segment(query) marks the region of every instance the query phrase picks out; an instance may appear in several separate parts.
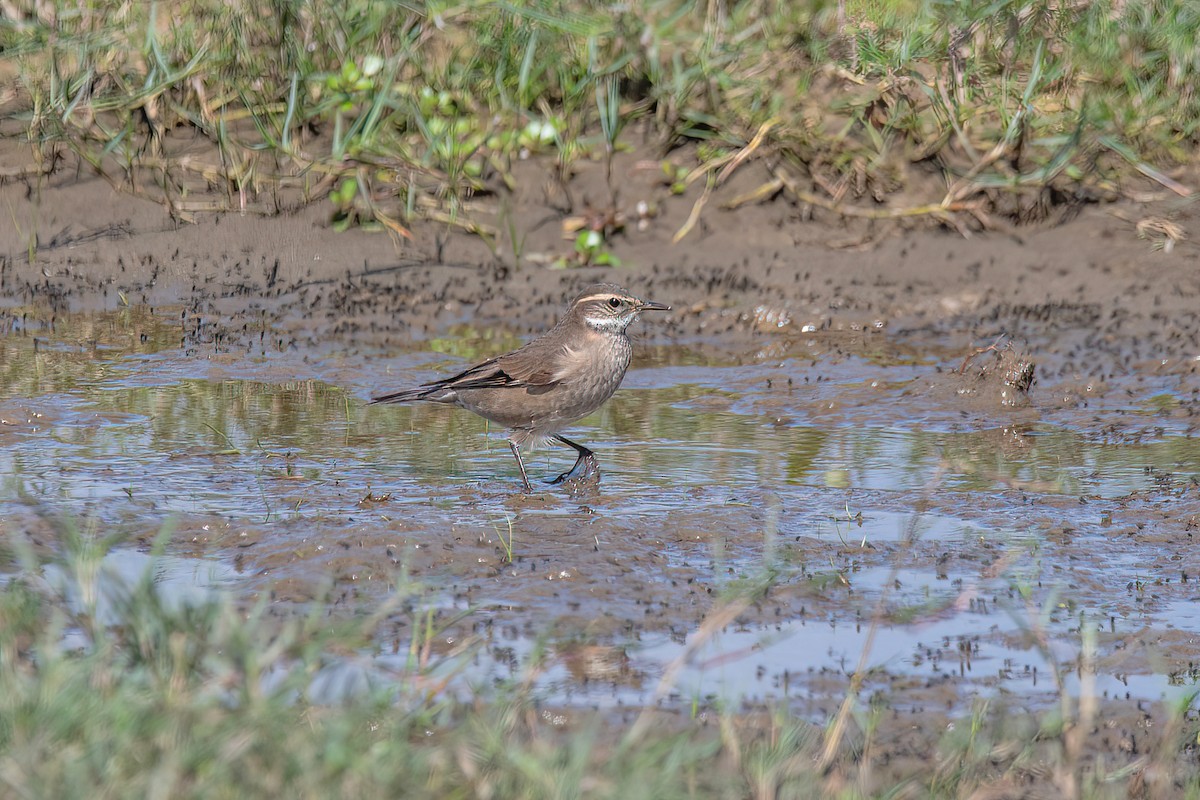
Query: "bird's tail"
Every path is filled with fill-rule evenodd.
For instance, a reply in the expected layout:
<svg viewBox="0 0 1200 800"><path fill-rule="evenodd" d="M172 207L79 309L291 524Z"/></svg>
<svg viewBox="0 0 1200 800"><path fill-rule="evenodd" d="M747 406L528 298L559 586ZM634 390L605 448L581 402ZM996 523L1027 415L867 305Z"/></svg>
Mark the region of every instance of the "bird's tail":
<svg viewBox="0 0 1200 800"><path fill-rule="evenodd" d="M434 399L434 396L443 390L437 387L419 387L419 388L403 390L376 397L371 399L370 404L391 404L408 402L417 400Z"/></svg>

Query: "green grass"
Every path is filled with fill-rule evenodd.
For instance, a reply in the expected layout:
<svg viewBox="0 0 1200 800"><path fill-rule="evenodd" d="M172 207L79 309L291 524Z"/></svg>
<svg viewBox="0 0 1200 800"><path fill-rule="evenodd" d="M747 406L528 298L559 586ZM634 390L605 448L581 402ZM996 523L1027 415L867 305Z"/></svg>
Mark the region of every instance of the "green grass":
<svg viewBox="0 0 1200 800"><path fill-rule="evenodd" d="M818 206L857 216L927 216L961 226L985 225L994 213L1021 220L1050 205L1116 195L1135 171L1182 193L1164 172L1193 159L1197 141L1200 8L1183 0L1148 3L952 2L748 2L661 0L632 4L543 0L394 3L324 0L125 2L16 4L23 13L0 22L0 51L17 89L8 111L31 146L27 175L53 169L55 152L71 151L126 188L160 197L178 218L227 207L268 212L326 198L337 225L374 225L405 237L410 220L432 218L489 234L470 214L472 199L513 187L512 162L528 151L555 159L564 182L580 158L609 159L630 126L639 125L662 154L692 144L679 157L715 190L735 168L760 159L775 175L759 192L727 202L758 202L781 191ZM212 155L183 158L178 144L197 135L211 143Z"/></svg>

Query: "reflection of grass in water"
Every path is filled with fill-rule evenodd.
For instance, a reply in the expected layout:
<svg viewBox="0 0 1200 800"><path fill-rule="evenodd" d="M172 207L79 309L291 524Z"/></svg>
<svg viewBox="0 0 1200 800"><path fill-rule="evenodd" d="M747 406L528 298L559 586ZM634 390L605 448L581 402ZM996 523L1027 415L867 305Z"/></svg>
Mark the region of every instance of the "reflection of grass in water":
<svg viewBox="0 0 1200 800"><path fill-rule="evenodd" d="M144 305L126 306L114 311L63 313L52 312L44 306L34 305L0 310L0 330L16 338L37 337L43 342L78 348L98 347L112 349L122 353L151 353L179 344L178 307L161 307L154 309ZM7 338L0 335L0 342Z"/></svg>
<svg viewBox="0 0 1200 800"><path fill-rule="evenodd" d="M147 306L136 306L109 312L50 315L42 308L20 308L0 313L0 329L8 332L0 337L0 397L36 397L47 393L68 391L93 385L110 375L113 360L122 355L155 353L178 345L181 333L178 324L171 324L171 317L151 312Z"/></svg>
<svg viewBox="0 0 1200 800"><path fill-rule="evenodd" d="M515 349L530 340L532 336L519 336L510 332L482 332L470 327L452 329L448 336L430 339L425 346L428 350L454 356L463 360L461 364L457 362L444 366L440 372L453 372L480 361L498 356ZM726 365L699 351L676 345L650 346L637 342L631 368L638 369L668 366L706 366L713 367Z"/></svg>
<svg viewBox="0 0 1200 800"><path fill-rule="evenodd" d="M1068 430L1046 429L1033 436L990 431L955 433L779 425L761 416L702 410L715 391L687 384L658 389L621 391L595 415L580 422L567 434L597 449L603 469L617 470L642 485L756 485L775 482L824 486L837 476L844 487L912 488L934 469L946 469L948 486L958 491L991 491L997 486L1023 486L1047 494L1085 491L1090 480L1110 481L1121 492L1150 483L1138 470L1148 463L1186 475L1200 472L1196 454L1181 436L1141 445L1097 445ZM42 473L50 458L79 463L84 471L116 456L124 463L140 462L156 471L134 494L149 500L153 486L192 469L176 457L201 454L231 458L229 475L281 476L298 482L327 480L334 468L354 470L362 484L385 484L400 474L434 486L483 469L506 481L514 476L506 448L495 450L483 436L487 423L467 412L431 403L369 408L339 388L312 379L278 384L248 381L181 380L168 385L109 388L88 384L72 390L72 417L51 427L44 447L14 447L9 453L15 468ZM534 464L548 463L551 472L572 454L550 445L535 456ZM103 363L87 361L89 372L69 380L101 380ZM295 497L278 497L274 507L291 507Z"/></svg>
<svg viewBox="0 0 1200 800"><path fill-rule="evenodd" d="M15 313L7 319L19 331L0 338L0 396L33 398L22 402L35 411L38 394L70 392L72 413L97 414L101 424L72 420L52 428L49 446L64 457L142 459L149 464L187 451L246 458L231 467L253 475L322 480L332 463L376 466L383 482L400 472L434 484L469 468L489 446L479 439L487 424L465 412L426 404L369 409L340 389L313 379L276 384L247 381L176 380L165 386L121 386L114 364L117 354L151 352L177 344L178 329L170 319L136 306L105 314L67 315L53 322ZM1089 476L1120 475L1148 463L1188 475L1200 472L1196 453L1181 436L1140 445L1101 446L1066 430L960 432L906 432L768 424L759 416L704 411L704 400L726 395L705 387L683 384L649 390L623 390L595 415L575 426L576 437L597 446L603 464L638 477L638 483L770 481L825 485L833 475L844 476L844 485L917 485L932 468L947 467L949 484L960 490L990 490L999 485L1023 486L1047 493L1086 492ZM510 337L440 340L439 347L469 361L509 349L516 343ZM673 347L644 349L642 360L655 366L708 364L702 353ZM45 461L45 450L13 450L15 469ZM294 507L294 496L270 501L260 484L253 497L271 507ZM124 484L126 498L152 499L147 486ZM553 464L571 455L552 447L538 455ZM487 468L509 479L507 456ZM1120 487L1136 483L1135 477L1118 478Z"/></svg>
<svg viewBox="0 0 1200 800"><path fill-rule="evenodd" d="M447 371L454 371L480 361L497 356L521 346L526 340L511 333L481 332L469 327L464 328L460 327L452 330L447 336L430 339L427 344L429 350L463 359L465 363L448 366Z"/></svg>

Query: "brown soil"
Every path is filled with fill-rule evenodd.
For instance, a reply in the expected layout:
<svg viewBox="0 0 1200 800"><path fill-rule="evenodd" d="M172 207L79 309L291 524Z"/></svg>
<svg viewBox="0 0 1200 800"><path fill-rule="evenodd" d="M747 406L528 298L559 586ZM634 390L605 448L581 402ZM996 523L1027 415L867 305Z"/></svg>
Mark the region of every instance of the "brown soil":
<svg viewBox="0 0 1200 800"><path fill-rule="evenodd" d="M646 329L648 336L675 341L701 341L744 352L766 341L786 354L809 325L818 331L886 330L890 345L919 351L933 341L962 353L1007 334L1035 353L1041 385L1061 385L1069 398L1140 372L1174 376L1194 373L1197 348L1195 245L1186 239L1167 254L1136 235L1135 222L1170 217L1186 233L1197 212L1160 191L1152 203L1084 206L1065 224L962 236L917 220L909 224L855 222L780 199L728 212L720 203L766 179L749 167L707 202L700 224L677 245L670 241L686 219L698 194L672 197L662 182L659 161L628 154L617 158L618 208L631 220L610 247L623 266L550 270L545 263L574 253L561 221L609 205L602 163L582 162L571 184L572 209L544 164L527 163L517 170L523 192L475 202L472 217L502 231L493 248L477 237L434 222L417 225L413 243L361 231L334 236L327 225L328 207L318 204L277 216L223 214L202 217L194 224L173 224L158 204L114 191L108 181L79 169L61 169L38 186L18 182L0 188L14 225L0 230L0 290L8 301L51 301L61 308L117 307L121 302L180 305L213 315L209 338L233 337L246 317L281 320L291 332L277 346L381 347L418 340L462 324L527 333L545 328L574 289L598 279L618 281L649 297L667 298L676 309L668 322ZM639 231L634 208L642 200L658 212ZM520 245L506 241L510 223ZM3 145L14 159L20 151L10 142Z"/></svg>

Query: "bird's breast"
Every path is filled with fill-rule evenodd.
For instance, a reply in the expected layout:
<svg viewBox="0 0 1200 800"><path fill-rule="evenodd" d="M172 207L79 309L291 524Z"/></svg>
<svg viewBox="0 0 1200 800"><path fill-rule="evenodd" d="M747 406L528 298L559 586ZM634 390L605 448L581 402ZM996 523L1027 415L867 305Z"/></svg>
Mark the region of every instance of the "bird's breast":
<svg viewBox="0 0 1200 800"><path fill-rule="evenodd" d="M569 351L570 370L563 370L563 377L558 385L563 402L562 417L574 420L590 414L602 405L620 386L631 360L632 347L627 337L607 335L594 337L591 341L586 341Z"/></svg>

